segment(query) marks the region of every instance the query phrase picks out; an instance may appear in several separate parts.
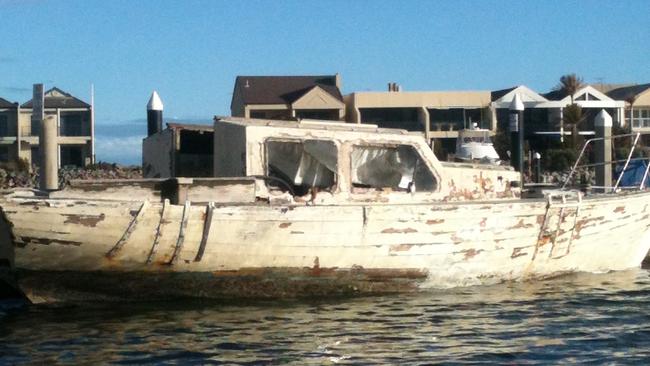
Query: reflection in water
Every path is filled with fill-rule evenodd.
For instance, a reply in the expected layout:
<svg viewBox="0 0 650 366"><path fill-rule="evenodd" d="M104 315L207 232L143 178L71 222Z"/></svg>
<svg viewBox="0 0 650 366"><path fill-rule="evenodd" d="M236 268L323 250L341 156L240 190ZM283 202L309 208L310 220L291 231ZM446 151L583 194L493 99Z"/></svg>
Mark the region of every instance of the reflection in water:
<svg viewBox="0 0 650 366"><path fill-rule="evenodd" d="M448 362L527 363L572 362L639 363L650 357L650 277L646 269L598 275L580 274L543 281L429 291L418 294L331 300L314 302L269 302L249 304L189 302L109 305L99 304L68 306L35 306L3 311L0 306L0 363L91 363L104 362L141 364L174 362L191 363L280 364L383 364Z"/></svg>

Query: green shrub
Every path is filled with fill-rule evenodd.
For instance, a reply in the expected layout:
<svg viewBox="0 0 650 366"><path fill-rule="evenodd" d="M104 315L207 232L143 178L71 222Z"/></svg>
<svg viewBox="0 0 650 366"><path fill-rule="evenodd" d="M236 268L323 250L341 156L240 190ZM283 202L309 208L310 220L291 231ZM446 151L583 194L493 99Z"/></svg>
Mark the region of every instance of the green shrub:
<svg viewBox="0 0 650 366"><path fill-rule="evenodd" d="M551 171L563 171L571 168L575 162L577 158L577 153L574 149L570 148L564 148L562 149L550 149L546 151L542 160L545 169Z"/></svg>

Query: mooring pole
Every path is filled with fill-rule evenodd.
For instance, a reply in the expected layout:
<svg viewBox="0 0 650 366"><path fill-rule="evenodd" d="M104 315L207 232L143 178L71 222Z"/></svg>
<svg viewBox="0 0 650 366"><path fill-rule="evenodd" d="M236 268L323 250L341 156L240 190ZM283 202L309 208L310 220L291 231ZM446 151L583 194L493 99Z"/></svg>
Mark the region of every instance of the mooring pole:
<svg viewBox="0 0 650 366"><path fill-rule="evenodd" d="M541 155L539 152L535 152L534 156L535 164L535 183L540 183L541 181Z"/></svg>
<svg viewBox="0 0 650 366"><path fill-rule="evenodd" d="M154 90L147 105L147 131L149 136L162 131L163 126L163 104L157 92Z"/></svg>
<svg viewBox="0 0 650 366"><path fill-rule="evenodd" d="M524 144L523 142L524 138L523 129L523 119L524 105L519 96L520 95L516 93L509 107L510 114L509 115L509 125L511 140L511 165L520 172L520 187L523 191L524 179L524 153L523 148Z"/></svg>
<svg viewBox="0 0 650 366"><path fill-rule="evenodd" d="M612 117L603 109L595 118L594 123L596 137L602 139L595 141L595 162L599 164L595 166L596 179L596 186L603 187L611 187L612 181L612 170L611 163L612 159L611 146ZM605 193L609 191L609 188L598 188L598 191Z"/></svg>
<svg viewBox="0 0 650 366"><path fill-rule="evenodd" d="M39 169L39 188L43 191L52 191L58 189L58 165L57 122L55 118L51 116L44 118L44 99L43 84L34 84L33 88L32 111L32 119L35 124L40 126L39 143L40 156Z"/></svg>

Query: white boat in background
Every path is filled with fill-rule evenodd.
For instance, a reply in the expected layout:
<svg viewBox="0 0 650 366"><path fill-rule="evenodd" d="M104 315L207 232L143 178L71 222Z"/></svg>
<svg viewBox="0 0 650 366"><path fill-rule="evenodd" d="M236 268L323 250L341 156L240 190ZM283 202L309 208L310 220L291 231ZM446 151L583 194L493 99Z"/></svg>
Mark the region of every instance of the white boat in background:
<svg viewBox="0 0 650 366"><path fill-rule="evenodd" d="M482 161L486 161L493 164L498 164L500 158L496 151L490 138L490 130L478 128L475 122L472 129L467 129L459 130L459 135L457 139L455 158L465 161L472 161L477 160Z"/></svg>
<svg viewBox="0 0 650 366"><path fill-rule="evenodd" d="M113 181L76 181L64 190L48 193L20 190L6 191L0 199L0 265L12 277L11 281L33 301L84 300L147 300L178 297L231 298L279 298L394 293L432 287L464 286L545 277L576 271L601 272L639 267L650 247L650 193L646 191L587 195L574 191L550 191L542 198L520 198L519 174L510 167L438 161L421 134L367 125L354 125L327 121L297 122L227 118L215 119L215 177Z"/></svg>

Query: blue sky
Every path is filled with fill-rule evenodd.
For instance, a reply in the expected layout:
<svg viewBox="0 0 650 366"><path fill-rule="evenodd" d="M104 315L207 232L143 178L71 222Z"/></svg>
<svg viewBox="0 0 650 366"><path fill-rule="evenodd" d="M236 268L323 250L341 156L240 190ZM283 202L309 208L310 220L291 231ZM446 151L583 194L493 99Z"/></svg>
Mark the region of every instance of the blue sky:
<svg viewBox="0 0 650 366"><path fill-rule="evenodd" d="M150 92L157 89L165 103L165 120L209 122L212 116L228 114L235 75L342 74L344 92L385 89L388 81L396 81L406 90L493 90L523 84L543 93L553 87L562 74L575 72L589 82L650 82L650 1L290 1L94 1L0 0L0 97L22 103L30 98L32 83L42 82L48 87L57 86L89 102L91 84L95 84L97 159L137 164L140 160L140 142L146 131L145 108Z"/></svg>

